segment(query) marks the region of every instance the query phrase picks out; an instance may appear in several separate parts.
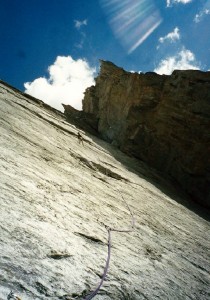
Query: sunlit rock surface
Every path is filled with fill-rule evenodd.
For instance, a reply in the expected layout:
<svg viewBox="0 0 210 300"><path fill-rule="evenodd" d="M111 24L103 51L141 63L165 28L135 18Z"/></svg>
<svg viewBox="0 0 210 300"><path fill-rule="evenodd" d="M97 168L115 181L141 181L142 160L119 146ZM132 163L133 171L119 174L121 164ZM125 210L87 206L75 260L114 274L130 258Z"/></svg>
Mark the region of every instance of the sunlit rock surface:
<svg viewBox="0 0 210 300"><path fill-rule="evenodd" d="M98 121L98 131L104 139L116 145L124 152L140 159L163 173L167 177L171 177L196 201L210 208L210 101L210 72L202 72L197 70L175 71L169 76L149 72L144 74L129 73L109 62L101 61L101 68L100 73L96 80L96 85L87 89L83 103L83 109L85 113L91 113Z"/></svg>
<svg viewBox="0 0 210 300"><path fill-rule="evenodd" d="M0 87L0 239L0 299L6 299L12 289L22 300L37 299L84 299L86 295L96 287L102 275L107 255L107 231L105 226L122 229L130 227L130 213L122 198L125 199L135 217L135 230L130 234L113 232L112 237L111 259L108 276L98 295L93 298L97 300L130 299L134 300L145 299L199 299L206 300L210 298L210 239L209 211L205 211L189 202L185 196L167 183L151 169L139 161L128 157L112 146L84 132L84 145L78 143L77 128L66 122L65 117L40 101L24 95L1 82Z"/></svg>

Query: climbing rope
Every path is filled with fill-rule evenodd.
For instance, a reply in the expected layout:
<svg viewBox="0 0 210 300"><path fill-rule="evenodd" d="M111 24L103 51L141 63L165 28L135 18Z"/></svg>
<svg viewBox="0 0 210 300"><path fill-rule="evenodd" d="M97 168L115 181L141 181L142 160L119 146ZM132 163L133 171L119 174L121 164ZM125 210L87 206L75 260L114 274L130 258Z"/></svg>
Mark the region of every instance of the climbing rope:
<svg viewBox="0 0 210 300"><path fill-rule="evenodd" d="M89 295L85 298L83 299L86 300L90 300L94 298L92 297L95 297L99 291L106 277L108 271L109 265L111 254L111 230L110 228L106 229L108 230L108 253L106 261L106 263L102 277L100 282L95 290Z"/></svg>
<svg viewBox="0 0 210 300"><path fill-rule="evenodd" d="M101 287L102 286L108 272L109 265L111 256L111 231L116 232L123 233L127 233L132 232L135 228L135 219L133 214L128 204L119 190L118 190L130 213L131 217L131 228L129 229L118 229L112 228L105 226L108 232L108 252L105 266L103 274L101 280L95 290L90 294L83 299L81 300L90 300L94 298L98 293Z"/></svg>
<svg viewBox="0 0 210 300"><path fill-rule="evenodd" d="M127 233L132 232L135 228L135 221L134 216L128 204L119 190L118 190L130 213L131 217L131 228L129 229L117 229L106 226L105 227L108 233L108 252L103 274L101 280L95 290L90 294L81 300L90 300L94 298L98 293L106 277L108 272L111 255L111 232ZM20 298L11 291L7 297L8 300L10 299L13 300L21 300Z"/></svg>

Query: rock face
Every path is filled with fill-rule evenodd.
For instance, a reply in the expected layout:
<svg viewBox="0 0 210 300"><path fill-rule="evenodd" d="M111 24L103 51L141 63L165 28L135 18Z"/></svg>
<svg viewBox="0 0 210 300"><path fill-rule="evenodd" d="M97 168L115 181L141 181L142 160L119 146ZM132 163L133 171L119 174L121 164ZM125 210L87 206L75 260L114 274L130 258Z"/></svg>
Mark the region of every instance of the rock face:
<svg viewBox="0 0 210 300"><path fill-rule="evenodd" d="M79 111L74 108L70 105L62 104L64 108L65 112L65 115L68 121L81 129L83 129L96 136L98 135L98 122L97 118L93 117L92 113L86 113L82 111Z"/></svg>
<svg viewBox="0 0 210 300"><path fill-rule="evenodd" d="M210 233L209 210L205 215L200 206L195 206L151 169L136 159L127 156L111 145L83 132L84 145L79 143L77 137L78 129L67 122L64 115L46 105L41 101L25 95L1 82L0 87L0 220L0 299L5 300L12 289L22 300L43 299L91 299L86 297L100 282L107 256L107 230L105 225L112 228L127 229L130 225L130 209L134 215L135 223L134 231L129 233L112 232L111 257L108 276L103 286L93 299L100 300L121 300L126 299L139 300L198 299L207 300L210 296L209 288L210 284L210 242L209 237Z"/></svg>
<svg viewBox="0 0 210 300"><path fill-rule="evenodd" d="M161 75L151 72L145 74L129 73L109 62L102 61L100 73L96 80L96 85L87 89L83 102L83 109L85 113L91 113L98 122L98 131L104 139L118 146L123 152L140 159L178 182L191 197L202 204L210 207L210 84L210 72L204 72L192 70L182 71L174 71L171 76Z"/></svg>

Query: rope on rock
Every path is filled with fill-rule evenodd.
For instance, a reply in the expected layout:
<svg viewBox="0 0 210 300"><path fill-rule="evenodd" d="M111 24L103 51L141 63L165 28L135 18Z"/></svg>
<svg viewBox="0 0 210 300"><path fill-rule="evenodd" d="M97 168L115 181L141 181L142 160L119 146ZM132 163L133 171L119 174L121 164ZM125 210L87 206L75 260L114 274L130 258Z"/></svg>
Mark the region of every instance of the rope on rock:
<svg viewBox="0 0 210 300"><path fill-rule="evenodd" d="M102 286L108 272L109 265L111 256L111 231L116 232L123 233L127 233L132 232L135 228L135 219L133 214L128 204L119 190L118 190L130 213L131 217L131 228L129 229L118 229L112 228L105 226L108 232L108 252L105 266L103 274L101 280L95 290L90 294L83 299L81 300L90 300L94 298L98 293L101 287Z"/></svg>
<svg viewBox="0 0 210 300"><path fill-rule="evenodd" d="M111 230L110 228L106 229L108 230L108 254L107 256L106 263L102 277L100 282L96 289L89 295L85 298L83 299L86 300L90 300L94 298L92 297L95 297L99 291L106 277L108 271L109 265L111 254Z"/></svg>

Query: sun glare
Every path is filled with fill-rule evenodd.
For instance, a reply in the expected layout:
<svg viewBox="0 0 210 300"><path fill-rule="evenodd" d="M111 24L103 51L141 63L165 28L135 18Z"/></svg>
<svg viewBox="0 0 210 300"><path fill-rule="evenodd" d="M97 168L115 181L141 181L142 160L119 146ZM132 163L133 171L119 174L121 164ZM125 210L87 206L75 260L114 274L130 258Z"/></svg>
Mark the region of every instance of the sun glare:
<svg viewBox="0 0 210 300"><path fill-rule="evenodd" d="M126 49L129 54L138 48L160 24L162 20L159 12L155 5L153 0L100 0L103 9L108 17L109 22L112 29L116 37L122 44Z"/></svg>

